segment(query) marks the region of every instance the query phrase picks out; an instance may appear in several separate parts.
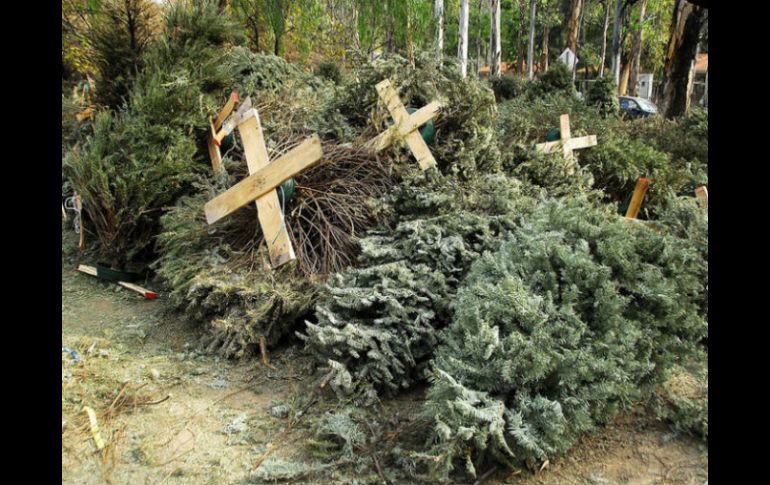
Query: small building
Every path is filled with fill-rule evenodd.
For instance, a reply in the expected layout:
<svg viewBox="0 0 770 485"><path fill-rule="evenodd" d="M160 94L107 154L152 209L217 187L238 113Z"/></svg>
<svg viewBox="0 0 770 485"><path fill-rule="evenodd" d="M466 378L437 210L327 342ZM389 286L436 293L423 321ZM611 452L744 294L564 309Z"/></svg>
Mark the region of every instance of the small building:
<svg viewBox="0 0 770 485"><path fill-rule="evenodd" d="M653 73L640 73L638 78L637 85L637 89L638 97L645 98L643 99L651 100L653 96Z"/></svg>

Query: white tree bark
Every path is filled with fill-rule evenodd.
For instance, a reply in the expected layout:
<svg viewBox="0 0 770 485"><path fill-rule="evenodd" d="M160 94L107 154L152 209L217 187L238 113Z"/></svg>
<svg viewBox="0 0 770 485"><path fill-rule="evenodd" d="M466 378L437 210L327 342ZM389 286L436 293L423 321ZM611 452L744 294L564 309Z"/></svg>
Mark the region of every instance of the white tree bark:
<svg viewBox="0 0 770 485"><path fill-rule="evenodd" d="M436 21L437 29L437 58L440 63L443 56L443 47L444 41L443 37L444 9L444 0L435 0L434 5L434 16Z"/></svg>
<svg viewBox="0 0 770 485"><path fill-rule="evenodd" d="M463 78L467 77L468 41L468 26L469 0L461 0L459 24L459 35L458 54L460 65L460 73Z"/></svg>
<svg viewBox="0 0 770 485"><path fill-rule="evenodd" d="M536 12L536 8L537 0L531 0L530 3L531 10L530 15L530 25L529 40L527 56L527 77L531 80L534 76L534 42L535 34Z"/></svg>
<svg viewBox="0 0 770 485"><path fill-rule="evenodd" d="M603 26L602 43L602 47L600 63L599 77L603 77L606 59L607 37L608 26L609 22L610 0L605 0L605 14Z"/></svg>
<svg viewBox="0 0 770 485"><path fill-rule="evenodd" d="M501 75L501 34L500 30L501 20L501 11L500 0L492 0L492 38L491 51L492 55L491 70L491 76L500 77Z"/></svg>
<svg viewBox="0 0 770 485"><path fill-rule="evenodd" d="M616 86L619 86L620 76L621 47L620 45L621 29L623 9L623 0L616 0L614 21L613 30L612 57L612 61L611 70Z"/></svg>

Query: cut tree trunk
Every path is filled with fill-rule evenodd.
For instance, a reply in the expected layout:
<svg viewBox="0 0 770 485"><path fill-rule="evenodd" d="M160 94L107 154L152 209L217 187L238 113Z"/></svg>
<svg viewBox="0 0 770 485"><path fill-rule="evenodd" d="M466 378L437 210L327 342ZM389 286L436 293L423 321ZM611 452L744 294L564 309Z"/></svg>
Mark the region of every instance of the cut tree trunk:
<svg viewBox="0 0 770 485"><path fill-rule="evenodd" d="M492 0L491 19L491 37L490 50L491 54L490 75L493 77L501 77L501 44L500 21L501 11L500 4L500 0Z"/></svg>
<svg viewBox="0 0 770 485"><path fill-rule="evenodd" d="M527 60L527 76L529 80L533 79L534 73L534 43L535 33L536 11L536 4L537 0L531 0L530 5L530 27Z"/></svg>
<svg viewBox="0 0 770 485"><path fill-rule="evenodd" d="M664 67L662 95L660 101L661 112L668 118L674 118L685 114L689 108L689 90L691 78L692 64L695 59L701 32L706 16L706 10L684 0L676 0L672 20Z"/></svg>
<svg viewBox="0 0 770 485"><path fill-rule="evenodd" d="M630 71L627 92L633 96L638 96L638 78L640 71L640 62L642 50L643 30L643 24L645 15L647 0L641 0L639 3L639 24L638 28L634 33L632 40L631 58Z"/></svg>
<svg viewBox="0 0 770 485"><path fill-rule="evenodd" d="M459 21L459 32L458 55L460 66L460 73L464 79L467 75L467 62L468 40L468 7L469 0L461 0L460 16Z"/></svg>

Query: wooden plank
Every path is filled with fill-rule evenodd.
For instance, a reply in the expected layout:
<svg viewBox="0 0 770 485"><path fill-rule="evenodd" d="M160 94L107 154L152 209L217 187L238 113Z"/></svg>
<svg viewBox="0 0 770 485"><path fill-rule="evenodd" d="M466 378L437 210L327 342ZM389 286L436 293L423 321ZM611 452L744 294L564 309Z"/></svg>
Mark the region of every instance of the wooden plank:
<svg viewBox="0 0 770 485"><path fill-rule="evenodd" d="M708 192L706 186L700 186L695 189L695 194L698 200L699 205L704 209L708 210Z"/></svg>
<svg viewBox="0 0 770 485"><path fill-rule="evenodd" d="M218 173L224 171L220 150L218 145L214 142L214 138L216 134L213 123L210 126L210 133L211 135L207 141L209 154L210 156L212 167L215 173Z"/></svg>
<svg viewBox="0 0 770 485"><path fill-rule="evenodd" d="M646 178L640 178L637 183L630 203L626 213L625 217L635 219L638 215L644 198L649 187L650 181Z"/></svg>
<svg viewBox="0 0 770 485"><path fill-rule="evenodd" d="M86 274L88 274L92 276L97 276L97 271L95 267L82 264L78 266L77 270Z"/></svg>
<svg viewBox="0 0 770 485"><path fill-rule="evenodd" d="M546 142L535 145L536 150L545 153L551 153L556 151L560 148L562 143L559 139L555 141Z"/></svg>
<svg viewBox="0 0 770 485"><path fill-rule="evenodd" d="M441 103L434 101L416 111L409 116L408 121L401 125L395 124L376 137L368 141L365 145L366 149L378 152L390 146L399 133L404 137L410 132L417 129L435 117L441 107Z"/></svg>
<svg viewBox="0 0 770 485"><path fill-rule="evenodd" d="M143 296L148 299L156 299L158 295L154 292L132 283L120 281L119 280L118 284L126 288L139 293Z"/></svg>
<svg viewBox="0 0 770 485"><path fill-rule="evenodd" d="M435 167L437 164L429 148L419 132L414 131L405 136L405 140L416 159L421 170L424 171L431 167Z"/></svg>
<svg viewBox="0 0 770 485"><path fill-rule="evenodd" d="M267 194L295 174L319 161L322 156L322 151L319 138L315 135L273 162L258 168L258 164L252 161L250 171L254 170L252 174L242 180L223 193L212 199L205 204L204 209L208 223L212 224L260 197ZM254 148L249 148L247 152L247 160L250 155L253 159L258 155L254 153L248 154ZM248 145L244 137L244 149Z"/></svg>
<svg viewBox="0 0 770 485"><path fill-rule="evenodd" d="M587 136L569 139L566 143L567 147L572 150L586 148L597 145L598 143L596 135ZM537 144L535 147L539 152L550 153L558 151L563 142L559 140Z"/></svg>
<svg viewBox="0 0 770 485"><path fill-rule="evenodd" d="M564 114L560 116L560 140L564 143L571 138L571 133L569 116L568 114Z"/></svg>
<svg viewBox="0 0 770 485"><path fill-rule="evenodd" d="M132 283L120 281L119 280L118 284L128 289L130 289L139 293L143 296L148 299L156 299L158 295L156 292L151 291ZM82 264L78 266L77 270L86 274L96 277L98 277L97 269L95 267Z"/></svg>
<svg viewBox="0 0 770 485"><path fill-rule="evenodd" d="M234 91L233 91L225 105L218 115L216 119L213 124L214 126L214 131L219 130L224 122L231 113L239 101L238 94Z"/></svg>
<svg viewBox="0 0 770 485"><path fill-rule="evenodd" d="M394 121L395 125L405 125L408 121L409 115L389 80L386 79L375 86L380 97L384 102ZM414 131L404 137L406 142L416 159L421 169L424 170L437 164L426 143L418 132Z"/></svg>
<svg viewBox="0 0 770 485"><path fill-rule="evenodd" d="M247 118L253 115L252 111L253 111L250 97L247 97L239 107L238 110L225 120L221 129L213 137L215 143L219 146L223 138L230 134L235 128Z"/></svg>
<svg viewBox="0 0 770 485"><path fill-rule="evenodd" d="M597 139L596 135L583 136L585 137L572 138L566 142L570 150L581 149L591 147L597 145Z"/></svg>
<svg viewBox="0 0 770 485"><path fill-rule="evenodd" d="M562 151L564 158L566 161L569 173L574 172L576 161L572 148L570 146L569 141L571 138L571 132L569 118L569 114L564 114L560 116L560 139L562 143Z"/></svg>
<svg viewBox="0 0 770 485"><path fill-rule="evenodd" d="M285 224L277 193L273 186L268 193L258 198L255 203L257 207L258 218L268 250L269 259L273 267L277 267L296 258ZM238 127L242 140L250 174L259 173L260 169L267 168L270 164L263 133L258 113L253 109L255 115L239 125ZM281 167L280 163L277 167Z"/></svg>

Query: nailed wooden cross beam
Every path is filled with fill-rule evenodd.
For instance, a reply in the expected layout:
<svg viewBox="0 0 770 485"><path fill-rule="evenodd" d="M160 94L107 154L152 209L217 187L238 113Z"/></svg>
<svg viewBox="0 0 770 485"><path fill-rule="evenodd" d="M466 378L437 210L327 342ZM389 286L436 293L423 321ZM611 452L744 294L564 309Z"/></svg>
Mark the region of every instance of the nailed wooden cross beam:
<svg viewBox="0 0 770 485"><path fill-rule="evenodd" d="M698 200L699 205L704 209L708 209L708 192L706 186L700 186L695 189L695 194Z"/></svg>
<svg viewBox="0 0 770 485"><path fill-rule="evenodd" d="M560 140L541 143L536 145L537 150L544 153L551 153L561 149L565 159L567 161L570 172L574 171L574 168L576 160L573 151L577 149L581 149L597 145L597 140L596 135L592 135L581 137L571 138L570 122L568 113L560 116Z"/></svg>
<svg viewBox="0 0 770 485"><path fill-rule="evenodd" d="M226 191L205 204L204 209L208 224L212 224L253 201L257 207L259 221L268 249L270 261L273 267L277 267L296 258L286 227L276 188L282 183L301 171L319 161L323 155L320 140L315 134L282 156L270 162L258 113L255 109L249 109L244 113L234 115L224 123L223 130L227 129L228 121L237 126L242 141L250 175Z"/></svg>
<svg viewBox="0 0 770 485"><path fill-rule="evenodd" d="M417 129L435 117L441 106L439 102L434 101L420 109L410 115L407 111L389 80L386 79L375 86L379 95L384 102L390 114L394 121L394 125L390 127L385 131L365 144L365 148L377 152L389 146L396 140L400 138L404 139L423 171L431 167L436 166L436 162L426 143Z"/></svg>
<svg viewBox="0 0 770 485"><path fill-rule="evenodd" d="M640 210L643 201L650 184L649 178L640 178L638 180L625 216L628 219L636 219Z"/></svg>
<svg viewBox="0 0 770 485"><path fill-rule="evenodd" d="M210 121L210 136L208 140L208 148L211 160L212 166L215 172L219 172L224 170L222 163L222 159L220 150L221 138L217 138L217 130L219 130L224 122L230 115L240 100L237 93L233 91L224 107L218 114L217 118Z"/></svg>

